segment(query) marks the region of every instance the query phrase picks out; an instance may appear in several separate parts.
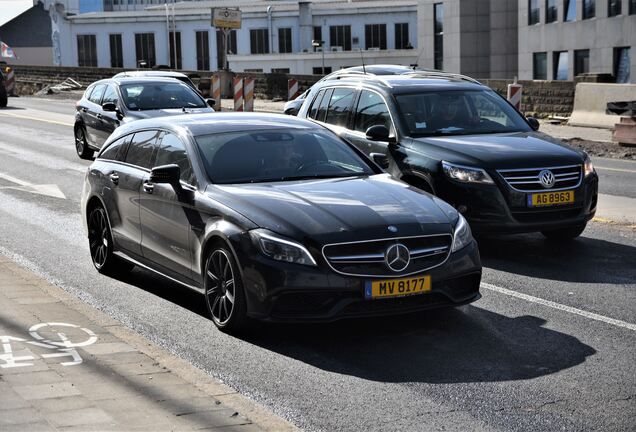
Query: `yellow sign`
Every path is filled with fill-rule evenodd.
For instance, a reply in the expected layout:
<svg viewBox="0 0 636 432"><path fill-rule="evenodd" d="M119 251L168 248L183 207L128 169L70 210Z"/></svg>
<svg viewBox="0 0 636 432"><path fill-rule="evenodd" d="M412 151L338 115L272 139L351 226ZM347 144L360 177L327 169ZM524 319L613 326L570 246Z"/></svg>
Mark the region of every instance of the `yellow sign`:
<svg viewBox="0 0 636 432"><path fill-rule="evenodd" d="M241 11L236 9L220 8L215 8L212 12L212 19L213 17L212 25L217 28L236 29L241 29Z"/></svg>

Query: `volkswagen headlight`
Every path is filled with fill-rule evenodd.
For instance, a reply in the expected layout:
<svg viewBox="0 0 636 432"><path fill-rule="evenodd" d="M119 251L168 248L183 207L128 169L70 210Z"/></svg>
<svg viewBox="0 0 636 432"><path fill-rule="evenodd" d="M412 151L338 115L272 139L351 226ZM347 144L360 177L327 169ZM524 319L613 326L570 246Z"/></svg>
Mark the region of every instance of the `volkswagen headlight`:
<svg viewBox="0 0 636 432"><path fill-rule="evenodd" d="M281 238L274 234L266 230L260 229L250 231L250 234L257 245L261 253L267 257L279 261L314 266L316 266L316 262L306 248L300 244L286 239Z"/></svg>
<svg viewBox="0 0 636 432"><path fill-rule="evenodd" d="M584 176L586 177L591 174L595 172L593 164L589 156L590 155L586 155L584 163Z"/></svg>
<svg viewBox="0 0 636 432"><path fill-rule="evenodd" d="M493 184L494 182L485 170L478 168L464 166L453 164L442 160L442 168L447 177L455 181L470 183Z"/></svg>
<svg viewBox="0 0 636 432"><path fill-rule="evenodd" d="M462 215L458 213L459 217L454 230L453 242L451 252L455 252L469 245L472 241L472 234L469 226L466 220Z"/></svg>

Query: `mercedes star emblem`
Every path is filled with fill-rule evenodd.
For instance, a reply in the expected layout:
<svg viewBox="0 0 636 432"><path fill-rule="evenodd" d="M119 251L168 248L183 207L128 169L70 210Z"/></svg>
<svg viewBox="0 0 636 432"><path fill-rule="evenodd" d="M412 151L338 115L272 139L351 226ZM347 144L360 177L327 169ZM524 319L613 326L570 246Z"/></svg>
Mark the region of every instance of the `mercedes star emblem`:
<svg viewBox="0 0 636 432"><path fill-rule="evenodd" d="M385 260L387 265L392 271L397 272L402 271L407 268L410 262L410 253L407 247L400 243L389 246L386 250L385 255Z"/></svg>

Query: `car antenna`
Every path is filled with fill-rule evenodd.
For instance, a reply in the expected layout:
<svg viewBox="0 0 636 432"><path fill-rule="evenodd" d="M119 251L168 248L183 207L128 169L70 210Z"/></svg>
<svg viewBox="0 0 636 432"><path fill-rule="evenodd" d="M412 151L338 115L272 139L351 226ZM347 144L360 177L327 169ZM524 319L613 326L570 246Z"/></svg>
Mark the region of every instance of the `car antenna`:
<svg viewBox="0 0 636 432"><path fill-rule="evenodd" d="M419 53L416 59L416 61L415 63L410 65L415 72L417 65L418 67L419 60L423 52L424 48L422 48Z"/></svg>
<svg viewBox="0 0 636 432"><path fill-rule="evenodd" d="M365 75L366 73L366 71L364 59L361 47L360 49L360 53L362 62L363 72Z"/></svg>

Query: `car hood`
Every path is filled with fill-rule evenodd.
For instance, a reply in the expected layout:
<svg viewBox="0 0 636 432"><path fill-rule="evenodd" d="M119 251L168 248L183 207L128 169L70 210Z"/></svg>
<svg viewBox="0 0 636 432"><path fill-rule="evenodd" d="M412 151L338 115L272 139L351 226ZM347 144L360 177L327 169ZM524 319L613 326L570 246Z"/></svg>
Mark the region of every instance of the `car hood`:
<svg viewBox="0 0 636 432"><path fill-rule="evenodd" d="M378 238L409 236L427 234L450 233L457 217L455 212L451 207L432 196L384 174L374 176L320 180L234 185L213 185L206 190L210 196L250 219L258 226L298 240L312 239L320 243L341 242ZM394 230L390 231L388 226L394 226Z"/></svg>
<svg viewBox="0 0 636 432"><path fill-rule="evenodd" d="M186 108L185 111L181 108L169 109L145 110L141 111L137 111L131 110L126 112L126 117L129 121L136 120L169 116L188 114L193 114L210 113L215 111L209 107L205 107L203 108Z"/></svg>
<svg viewBox="0 0 636 432"><path fill-rule="evenodd" d="M583 160L583 152L572 148L560 141L540 132L516 132L509 133L474 135L463 135L415 138L408 145L417 151L428 154L434 152L434 157L456 163L495 169L510 168L519 168L581 164Z"/></svg>

